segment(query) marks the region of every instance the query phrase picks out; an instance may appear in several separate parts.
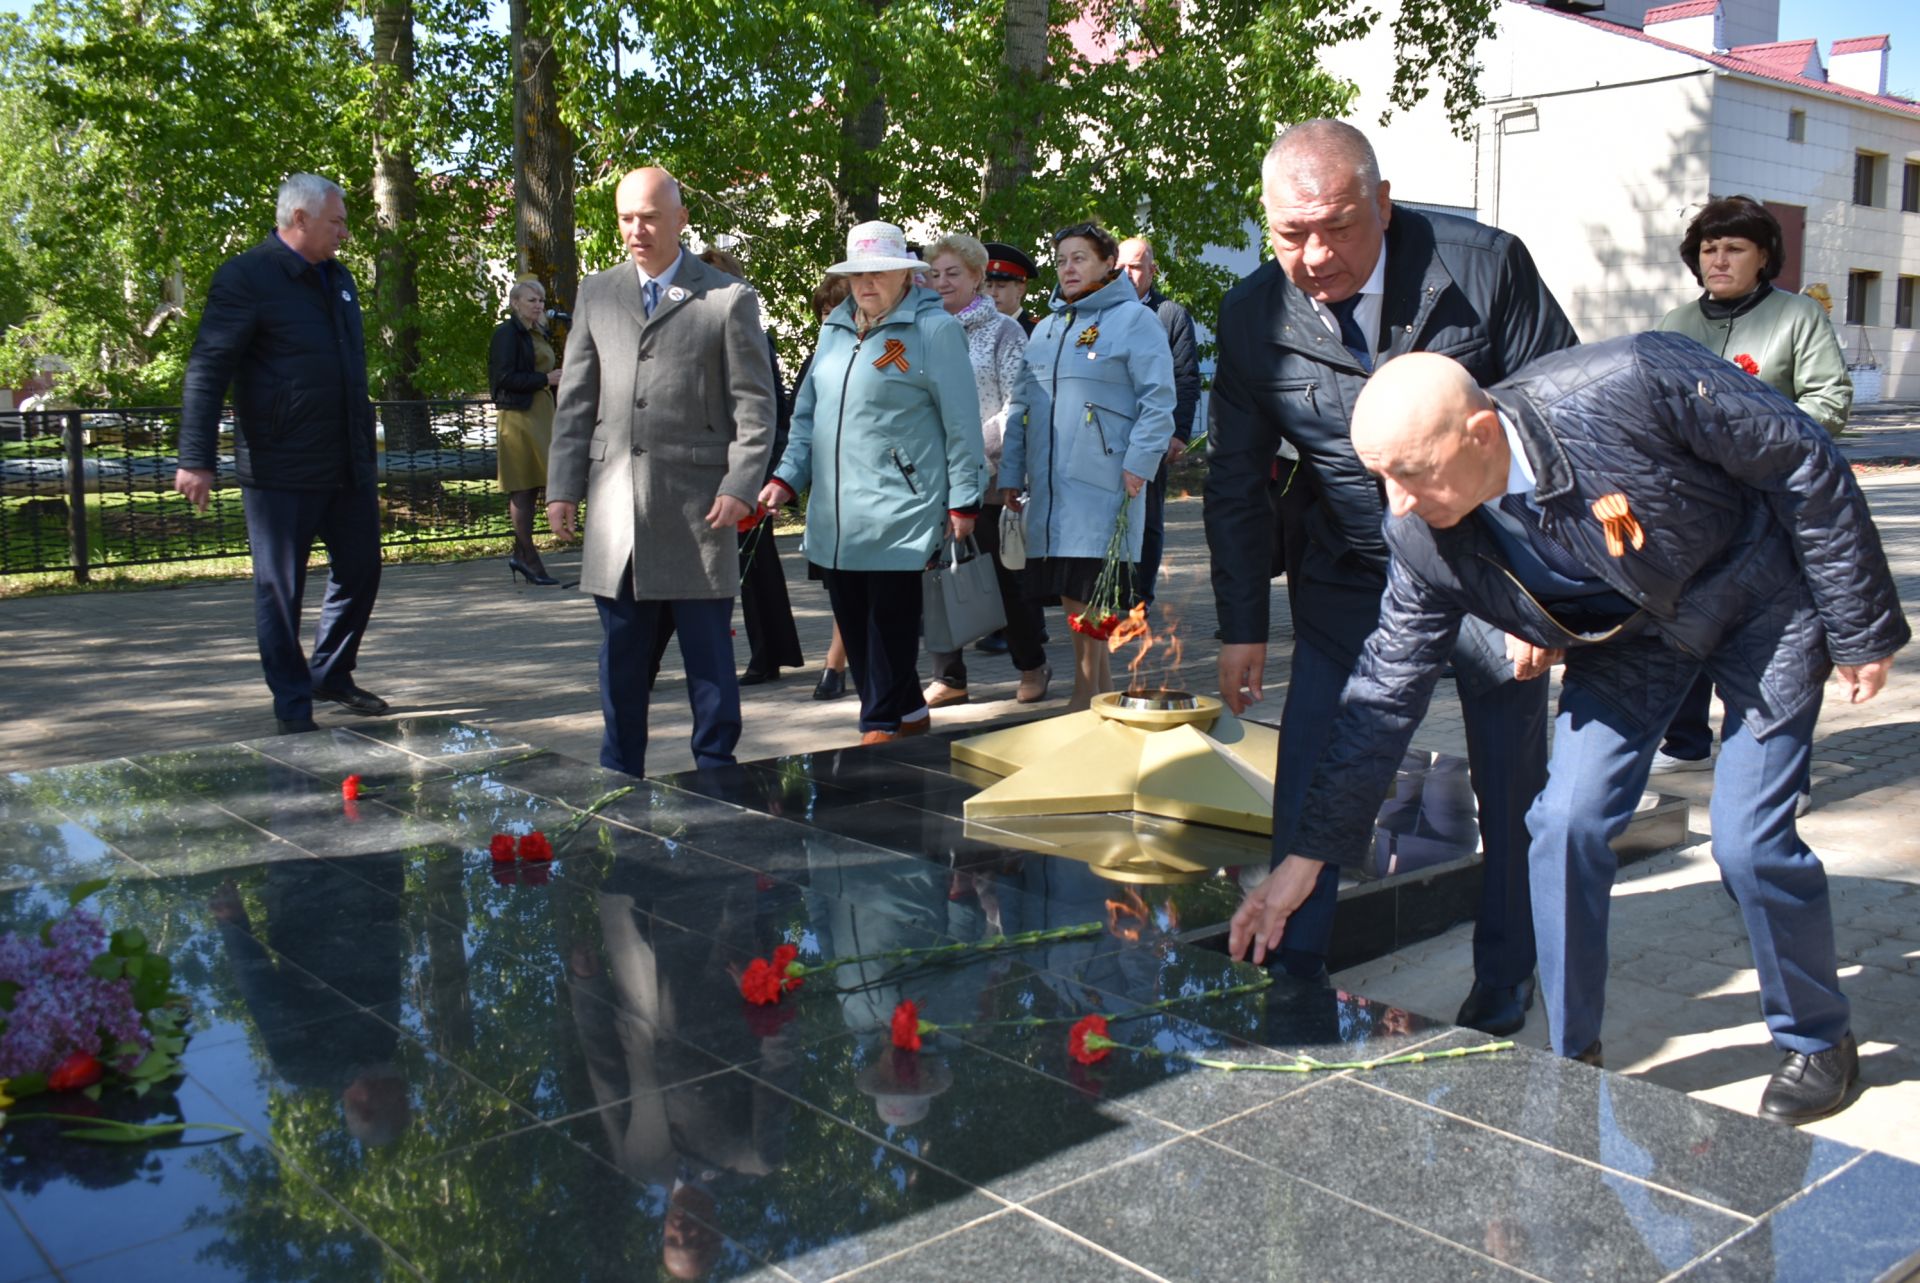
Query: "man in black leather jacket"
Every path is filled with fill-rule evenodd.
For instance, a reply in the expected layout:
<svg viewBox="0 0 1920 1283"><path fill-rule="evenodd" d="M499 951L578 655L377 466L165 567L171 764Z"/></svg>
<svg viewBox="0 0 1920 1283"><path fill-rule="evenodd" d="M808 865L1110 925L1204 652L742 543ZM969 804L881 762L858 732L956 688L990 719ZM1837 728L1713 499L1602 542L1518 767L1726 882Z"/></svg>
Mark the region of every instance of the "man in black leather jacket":
<svg viewBox="0 0 1920 1283"><path fill-rule="evenodd" d="M335 254L348 235L344 194L337 185L311 174L294 174L279 188L276 230L258 245L221 265L213 277L185 379L176 489L204 511L213 484L222 407L230 385L234 395L234 469L243 494L253 564L258 644L280 731L313 731L312 700L327 699L363 715L386 712L387 702L359 688L351 678L381 578L376 450L357 285ZM311 659L302 650L300 620L308 556L317 537L330 559L328 590Z"/></svg>
<svg viewBox="0 0 1920 1283"><path fill-rule="evenodd" d="M1347 124L1313 120L1285 131L1263 163L1263 199L1276 258L1236 285L1221 307L1205 516L1221 635L1220 692L1236 714L1263 695L1274 514L1268 491L1282 439L1295 449L1319 492L1306 513L1307 546L1296 574L1291 547L1287 579L1296 644L1282 721L1274 804L1274 861L1289 852L1309 776L1321 754L1341 689L1377 619L1387 568L1380 489L1352 452L1347 426L1354 401L1378 362L1411 350L1449 352L1484 384L1503 378L1533 357L1575 344L1575 334L1518 240L1494 228L1393 206L1366 137ZM1544 779L1547 717L1545 680L1516 681L1498 635L1477 626L1464 630L1453 662L1458 678L1484 851L1484 877L1474 942L1475 982L1457 1022L1502 1036L1520 1028L1533 996L1534 942L1527 887L1525 811ZM1278 962L1295 976L1320 974L1331 938L1338 879L1330 867L1313 899L1295 918Z"/></svg>
<svg viewBox="0 0 1920 1283"><path fill-rule="evenodd" d="M1763 1095L1763 1114L1798 1124L1840 1109L1858 1070L1847 1001L1839 989L1825 873L1795 831L1794 812L1828 673L1855 704L1874 697L1911 632L1864 497L1823 427L1777 392L1683 336L1652 332L1554 354L1485 391L1455 362L1417 354L1387 365L1359 401L1352 438L1359 457L1385 481L1391 573L1379 623L1349 684L1290 856L1235 916L1233 944L1263 951L1285 930L1289 904L1320 876L1322 862L1351 863L1364 853L1374 806L1425 707L1456 630L1470 613L1517 638L1528 669L1567 659L1548 783L1527 815L1542 982L1555 1051L1597 1063L1606 970L1607 905L1616 865L1610 842L1630 821L1670 714L1704 670L1718 683L1730 712L1713 791L1713 854L1746 922L1768 1031L1785 1056Z"/></svg>

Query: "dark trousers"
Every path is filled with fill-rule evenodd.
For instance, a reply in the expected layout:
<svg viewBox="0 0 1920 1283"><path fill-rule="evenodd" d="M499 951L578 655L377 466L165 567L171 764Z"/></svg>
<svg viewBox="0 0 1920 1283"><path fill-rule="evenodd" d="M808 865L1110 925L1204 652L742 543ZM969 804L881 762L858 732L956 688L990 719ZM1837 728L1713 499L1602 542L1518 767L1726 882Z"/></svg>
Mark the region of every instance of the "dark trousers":
<svg viewBox="0 0 1920 1283"><path fill-rule="evenodd" d="M359 647L372 611L381 575L379 510L376 485L372 481L325 490L290 490L243 486L243 500L253 564L257 636L263 669L278 719L301 720L312 717L312 688L345 684L355 667ZM303 652L301 618L308 559L316 538L326 550L329 561L328 587L311 658Z"/></svg>
<svg viewBox="0 0 1920 1283"><path fill-rule="evenodd" d="M1796 832L1794 811L1820 706L1817 692L1807 709L1760 741L1732 709L1715 769L1711 811L1713 855L1740 908L1758 976L1761 1010L1776 1046L1810 1054L1833 1047L1849 1029L1849 1006L1839 988L1832 917L1824 869ZM1579 683L1564 684L1549 778L1526 818L1532 833L1533 910L1540 944L1541 989L1556 1052L1575 1056L1600 1036L1608 969L1607 936L1610 895L1618 864L1611 843L1633 817L1669 716L1656 716L1638 727Z"/></svg>
<svg viewBox="0 0 1920 1283"><path fill-rule="evenodd" d="M1142 534L1142 550L1134 572L1134 587L1139 599L1151 609L1164 547L1164 507L1169 468L1164 456L1158 468L1146 486L1145 525Z"/></svg>
<svg viewBox="0 0 1920 1283"><path fill-rule="evenodd" d="M600 762L606 768L636 776L644 775L648 733L648 710L655 646L663 614L668 612L678 632L693 717L691 744L697 768L731 764L741 730L740 701L731 640L731 598L636 601L632 595L630 574L624 573L618 598L595 597L604 632L598 667L605 727Z"/></svg>
<svg viewBox="0 0 1920 1283"><path fill-rule="evenodd" d="M851 674L861 702L859 729L897 731L903 718L926 707L916 669L922 606L922 572L913 571L867 571L825 570L825 579L835 619L841 632Z"/></svg>
<svg viewBox="0 0 1920 1283"><path fill-rule="evenodd" d="M982 551L992 556L1007 623L1004 631L1008 646L1008 656L1016 669L1024 672L1045 666L1045 652L1041 639L1043 628L1043 606L1026 598L1018 573L1008 570L999 560L1002 505L984 505L975 528L975 540ZM962 652L929 652L933 677L952 688L963 689L967 686L967 672Z"/></svg>
<svg viewBox="0 0 1920 1283"><path fill-rule="evenodd" d="M1672 757L1692 761L1704 760L1711 755L1713 735L1710 723L1713 683L1711 677L1703 672L1685 696L1666 731L1663 749Z"/></svg>
<svg viewBox="0 0 1920 1283"><path fill-rule="evenodd" d="M768 516L761 524L740 537L741 562L740 605L749 645L748 669L771 675L777 667L798 668L805 663L792 612L785 574L780 561L774 533L774 517Z"/></svg>
<svg viewBox="0 0 1920 1283"><path fill-rule="evenodd" d="M1547 678L1522 683L1504 682L1486 693L1462 700L1471 776L1479 812L1483 853L1483 878L1474 938L1475 975L1484 985L1514 985L1531 975L1535 965L1534 919L1529 892L1527 809L1546 780ZM1288 854L1313 771L1327 745L1350 667L1305 639L1297 637L1283 712L1273 811L1275 859ZM1339 880L1339 867L1328 863L1308 900L1287 920L1278 964L1292 975L1313 975L1324 965L1332 937Z"/></svg>

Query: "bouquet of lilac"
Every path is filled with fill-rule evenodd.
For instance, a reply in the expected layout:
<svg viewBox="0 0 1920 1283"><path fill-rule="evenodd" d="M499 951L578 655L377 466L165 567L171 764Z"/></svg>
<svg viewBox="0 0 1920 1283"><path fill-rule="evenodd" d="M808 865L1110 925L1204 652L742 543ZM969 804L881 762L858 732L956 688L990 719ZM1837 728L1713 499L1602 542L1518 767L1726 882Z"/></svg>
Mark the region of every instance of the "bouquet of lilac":
<svg viewBox="0 0 1920 1283"><path fill-rule="evenodd" d="M74 887L66 912L31 933L9 933L0 939L0 1090L14 1098L46 1092L83 1091L95 1097L107 1082L124 1082L139 1095L178 1072L178 1057L185 1044L186 1000L174 989L168 960L150 951L144 933L133 927L109 932L100 917L80 904L107 883L99 880Z"/></svg>

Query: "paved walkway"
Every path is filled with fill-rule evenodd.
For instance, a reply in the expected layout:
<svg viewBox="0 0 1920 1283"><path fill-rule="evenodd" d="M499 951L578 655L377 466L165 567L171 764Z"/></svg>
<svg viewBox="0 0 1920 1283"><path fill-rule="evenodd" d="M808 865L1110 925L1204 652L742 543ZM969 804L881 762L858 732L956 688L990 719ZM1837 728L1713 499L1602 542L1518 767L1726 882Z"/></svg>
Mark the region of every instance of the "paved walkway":
<svg viewBox="0 0 1920 1283"><path fill-rule="evenodd" d="M36 767L271 733L271 714L252 643L250 586L234 584L0 601L0 768ZM1920 1160L1920 791L1920 661L1907 654L1887 694L1865 707L1828 706L1820 727L1812 810L1801 826L1832 877L1845 983L1854 1002L1867 1088L1853 1107L1816 1128L1839 1139ZM577 592L513 586L503 561L389 568L358 677L405 712L441 712L492 725L589 761L598 755L599 716L594 663L599 630L591 601ZM1707 856L1705 805L1694 810L1694 843L1630 869L1614 894L1610 1004L1604 1036L1608 1066L1752 1113L1775 1058L1757 1016L1743 930ZM1920 406L1880 406L1867 409L1842 446L1852 458L1882 465L1863 478L1912 618L1920 619L1920 470L1885 465L1920 459ZM1164 602L1185 646L1184 663L1166 683L1211 691L1217 645L1198 501L1171 503ZM853 699L822 703L809 699L816 668L747 692L742 759L847 745L858 741ZM1434 1016L1451 1017L1471 978L1468 930L1463 928L1336 976L1341 986ZM659 685L652 768L662 772L690 766L685 686L673 653ZM938 727L983 723L1011 713L1016 676L1005 658L969 655L976 703L936 714ZM826 602L787 540L780 541L806 656L817 665L830 628ZM1428 749L1463 752L1458 703L1445 682L1417 742ZM1270 691L1258 713L1277 719L1289 649L1283 588L1276 588ZM1050 618L1054 670L1068 672L1066 626L1056 610ZM1695 773L1664 785L1704 803L1711 780ZM550 558L555 571L571 579L575 555ZM1520 1037L1539 1045L1546 1035L1538 1017ZM316 578L308 608L317 611L322 580ZM323 709L322 724L347 715Z"/></svg>

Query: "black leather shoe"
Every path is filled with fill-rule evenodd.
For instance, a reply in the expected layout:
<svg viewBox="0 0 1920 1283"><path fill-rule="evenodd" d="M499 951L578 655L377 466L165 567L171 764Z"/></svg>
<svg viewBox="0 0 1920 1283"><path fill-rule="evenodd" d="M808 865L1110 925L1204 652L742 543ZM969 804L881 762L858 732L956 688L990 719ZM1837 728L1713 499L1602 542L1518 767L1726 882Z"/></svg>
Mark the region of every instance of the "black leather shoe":
<svg viewBox="0 0 1920 1283"><path fill-rule="evenodd" d="M812 699L823 701L839 698L845 693L845 671L825 667L812 694Z"/></svg>
<svg viewBox="0 0 1920 1283"><path fill-rule="evenodd" d="M277 734L289 734L314 732L319 729L317 725L311 718L297 719L286 719L276 718Z"/></svg>
<svg viewBox="0 0 1920 1283"><path fill-rule="evenodd" d="M1850 1090L1858 1078L1858 1055L1854 1036L1848 1032L1838 1045L1817 1053L1789 1052L1771 1077L1763 1095L1760 1108L1762 1116L1793 1124L1810 1122L1835 1113L1845 1105Z"/></svg>
<svg viewBox="0 0 1920 1283"><path fill-rule="evenodd" d="M315 687L312 692L312 698L333 702L357 714L372 716L386 713L390 706L387 701L360 688L349 679L341 685L330 687Z"/></svg>
<svg viewBox="0 0 1920 1283"><path fill-rule="evenodd" d="M1523 1027L1535 996L1535 983L1531 976L1518 984L1510 986L1488 986L1476 980L1455 1019L1455 1024L1497 1037L1505 1037L1517 1032Z"/></svg>
<svg viewBox="0 0 1920 1283"><path fill-rule="evenodd" d="M777 667L769 671L762 671L749 667L740 674L738 681L739 686L753 686L779 680L781 676Z"/></svg>
<svg viewBox="0 0 1920 1283"><path fill-rule="evenodd" d="M1599 1040L1595 1040L1591 1045L1571 1058L1577 1061L1597 1069L1603 1068L1602 1045Z"/></svg>

